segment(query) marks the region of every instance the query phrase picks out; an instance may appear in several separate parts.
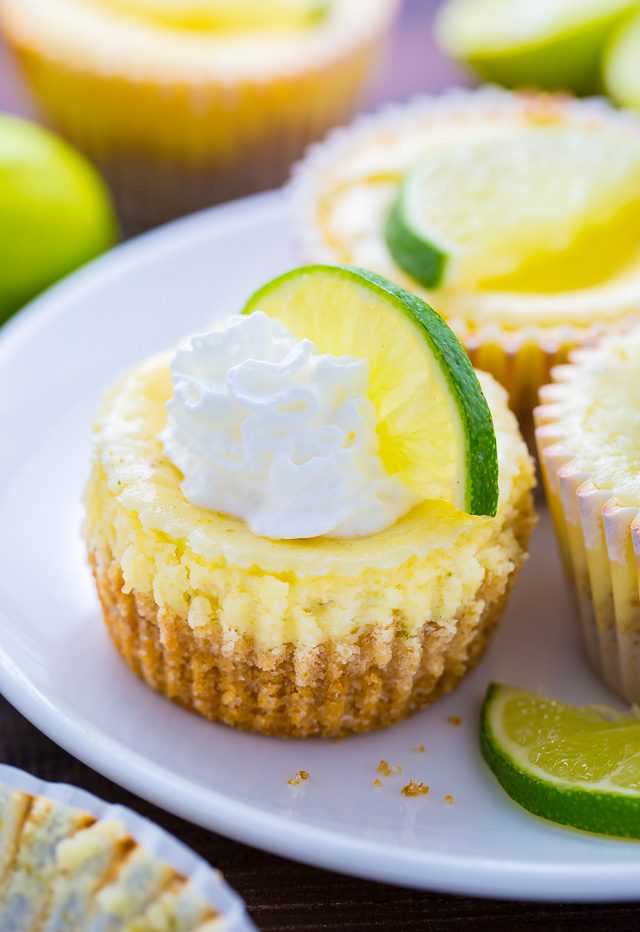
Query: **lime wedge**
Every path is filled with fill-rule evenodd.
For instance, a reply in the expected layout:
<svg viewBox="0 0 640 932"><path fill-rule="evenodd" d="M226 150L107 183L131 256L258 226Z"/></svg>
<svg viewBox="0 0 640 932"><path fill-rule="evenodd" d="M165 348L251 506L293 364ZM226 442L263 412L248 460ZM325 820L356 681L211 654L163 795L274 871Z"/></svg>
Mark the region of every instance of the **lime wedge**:
<svg viewBox="0 0 640 932"><path fill-rule="evenodd" d="M640 15L633 19L618 32L611 44L605 57L604 68L604 82L606 90L615 101L622 105L640 109L640 70L637 65L640 60Z"/></svg>
<svg viewBox="0 0 640 932"><path fill-rule="evenodd" d="M481 730L481 747L484 758L506 792L519 804L535 814L552 821L601 834L640 839L640 717L627 716L603 706L571 706L505 685L491 684L482 709Z"/></svg>
<svg viewBox="0 0 640 932"><path fill-rule="evenodd" d="M640 238L640 145L617 129L558 126L519 129L480 140L463 141L434 149L407 172L386 224L386 243L397 264L425 287L486 288L519 291L553 292L594 285L612 275L632 257Z"/></svg>
<svg viewBox="0 0 640 932"><path fill-rule="evenodd" d="M598 89L603 49L613 33L639 6L637 0L447 0L440 12L436 26L436 34L440 45L451 57L468 65L486 79L509 87L534 85L542 88L570 90L578 94L592 93Z"/></svg>
<svg viewBox="0 0 640 932"><path fill-rule="evenodd" d="M211 30L294 29L308 26L320 20L328 11L331 0L233 0L96 0L129 15L140 17L157 25L184 29Z"/></svg>
<svg viewBox="0 0 640 932"><path fill-rule="evenodd" d="M297 269L265 285L249 301L242 313L259 310L281 321L295 336L312 340L320 352L338 355L350 355L369 360L369 392L376 411L381 460L390 475L396 474L406 486L419 492L426 499L444 499L470 514L496 515L498 495L498 471L495 436L491 414L474 371L461 344L440 316L424 302L381 277L362 269L318 265Z"/></svg>

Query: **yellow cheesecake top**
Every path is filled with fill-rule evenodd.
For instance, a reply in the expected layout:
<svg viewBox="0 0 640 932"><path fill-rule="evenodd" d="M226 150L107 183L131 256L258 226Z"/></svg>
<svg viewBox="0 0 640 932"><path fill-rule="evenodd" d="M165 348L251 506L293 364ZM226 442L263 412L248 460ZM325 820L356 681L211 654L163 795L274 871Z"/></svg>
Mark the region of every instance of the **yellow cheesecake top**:
<svg viewBox="0 0 640 932"><path fill-rule="evenodd" d="M553 292L517 291L444 287L431 291L418 284L394 262L386 246L384 232L386 219L406 172L431 150L459 142L478 141L512 137L514 130L559 126L585 127L596 132L601 128L620 137L621 147L630 139L640 142L640 125L633 118L618 114L601 102L573 100L565 97L503 92L496 89L457 91L439 98L423 98L386 110L335 133L326 142L314 147L299 168L294 181L294 221L298 248L304 261L323 261L368 267L406 287L435 306L450 321L460 318L469 330L494 324L509 331L533 326L554 327L570 324L586 327L596 320L618 319L640 308L640 247L631 257L631 261L600 283Z"/></svg>
<svg viewBox="0 0 640 932"><path fill-rule="evenodd" d="M43 52L50 58L73 63L76 68L108 74L124 74L131 79L196 82L210 80L233 83L239 80L258 81L323 66L386 28L394 13L398 0L275 0L271 5L252 0L0 0L3 27L24 46Z"/></svg>
<svg viewBox="0 0 640 932"><path fill-rule="evenodd" d="M293 640L312 646L331 636L358 637L354 616L371 625L397 611L416 630L429 618L455 624L455 617L471 602L487 573L503 570L520 551L511 523L534 480L531 463L512 412L508 411L505 391L484 373L478 374L494 418L498 449L500 499L496 518L471 516L442 501L424 501L386 529L366 537L341 540L325 538L279 541L254 536L243 521L190 505L181 491L182 474L167 460L158 436L166 421L165 404L172 393L170 353L157 356L125 375L107 398L96 422L94 465L86 494L86 533L90 549L100 558L119 561L125 590L154 595L155 602L188 621L194 629L205 631L213 617L230 631L250 633L262 646L274 647Z"/></svg>
<svg viewBox="0 0 640 932"><path fill-rule="evenodd" d="M628 333L605 338L597 348L582 350L574 354L572 363L556 370L560 382L551 389L552 419L562 437L562 444L573 456L571 465L581 471L588 472L597 489L612 492L612 501L625 506L640 506L640 380L638 376L638 359L640 352L640 327Z"/></svg>

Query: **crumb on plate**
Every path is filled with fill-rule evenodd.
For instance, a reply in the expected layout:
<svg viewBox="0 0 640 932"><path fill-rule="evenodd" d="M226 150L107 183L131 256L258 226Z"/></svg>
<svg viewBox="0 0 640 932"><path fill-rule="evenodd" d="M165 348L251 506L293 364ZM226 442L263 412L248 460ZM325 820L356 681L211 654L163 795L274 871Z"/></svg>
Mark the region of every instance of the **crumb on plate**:
<svg viewBox="0 0 640 932"><path fill-rule="evenodd" d="M461 725L461 718L458 716L449 716L446 721L450 724L457 727Z"/></svg>
<svg viewBox="0 0 640 932"><path fill-rule="evenodd" d="M401 793L404 796L410 797L414 796L425 795L429 793L429 787L421 782L410 780L409 784L403 787Z"/></svg>
<svg viewBox="0 0 640 932"><path fill-rule="evenodd" d="M297 772L296 776L287 780L287 784L296 786L300 784L301 780L307 780L309 777L309 772L302 770Z"/></svg>
<svg viewBox="0 0 640 932"><path fill-rule="evenodd" d="M398 775L402 775L402 766L398 765L395 767L390 767L387 761L381 760L376 771L386 777Z"/></svg>

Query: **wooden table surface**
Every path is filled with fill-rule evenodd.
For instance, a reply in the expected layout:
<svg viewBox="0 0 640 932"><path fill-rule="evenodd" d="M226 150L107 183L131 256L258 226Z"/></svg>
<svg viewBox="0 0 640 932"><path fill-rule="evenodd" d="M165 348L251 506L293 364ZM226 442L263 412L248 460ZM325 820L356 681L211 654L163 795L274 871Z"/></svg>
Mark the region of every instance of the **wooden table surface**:
<svg viewBox="0 0 640 932"><path fill-rule="evenodd" d="M377 932L428 930L432 932L454 932L459 929L522 932L545 930L563 931L640 930L640 904L567 905L497 901L420 892L356 879L305 866L251 848L185 822L127 792L62 751L0 697L0 761L24 769L48 781L62 781L78 785L107 800L128 805L160 824L218 867L243 898L254 921L263 932ZM430 35L430 22L438 0L405 0L389 59L369 104L373 106L383 100L400 100L417 91L435 91L453 83L466 83L466 78L437 52ZM29 114L29 103L0 46L0 110Z"/></svg>

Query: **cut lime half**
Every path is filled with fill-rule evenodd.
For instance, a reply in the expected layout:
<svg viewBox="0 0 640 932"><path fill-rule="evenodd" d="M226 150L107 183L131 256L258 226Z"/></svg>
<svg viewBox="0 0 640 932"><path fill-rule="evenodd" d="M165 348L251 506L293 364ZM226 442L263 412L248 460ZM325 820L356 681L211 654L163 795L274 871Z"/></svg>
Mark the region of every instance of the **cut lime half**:
<svg viewBox="0 0 640 932"><path fill-rule="evenodd" d="M599 89L600 68L603 49L613 33L640 4L635 0L448 0L441 9L436 26L436 34L440 45L450 56L472 68L487 80L507 86L536 87L552 90L570 90L578 94L592 93Z"/></svg>
<svg viewBox="0 0 640 932"><path fill-rule="evenodd" d="M498 495L498 471L495 436L491 414L474 371L461 344L440 316L421 300L381 277L362 269L319 265L296 269L265 285L249 301L242 313L259 310L281 321L296 337L312 339L319 352L360 357L369 361L369 392L377 414L381 459L389 474L397 474L406 486L417 491L426 499L444 499L470 514L496 515Z"/></svg>
<svg viewBox="0 0 640 932"><path fill-rule="evenodd" d="M405 176L385 227L388 250L401 268L428 288L485 289L536 292L552 292L592 286L616 273L636 253L640 239L640 142L616 127L538 126L438 147L422 158Z"/></svg>
<svg viewBox="0 0 640 932"><path fill-rule="evenodd" d="M491 684L483 706L481 724L481 747L484 758L506 792L519 804L533 813L551 821L602 834L640 839L640 717L624 715L602 706L572 706L505 685Z"/></svg>

